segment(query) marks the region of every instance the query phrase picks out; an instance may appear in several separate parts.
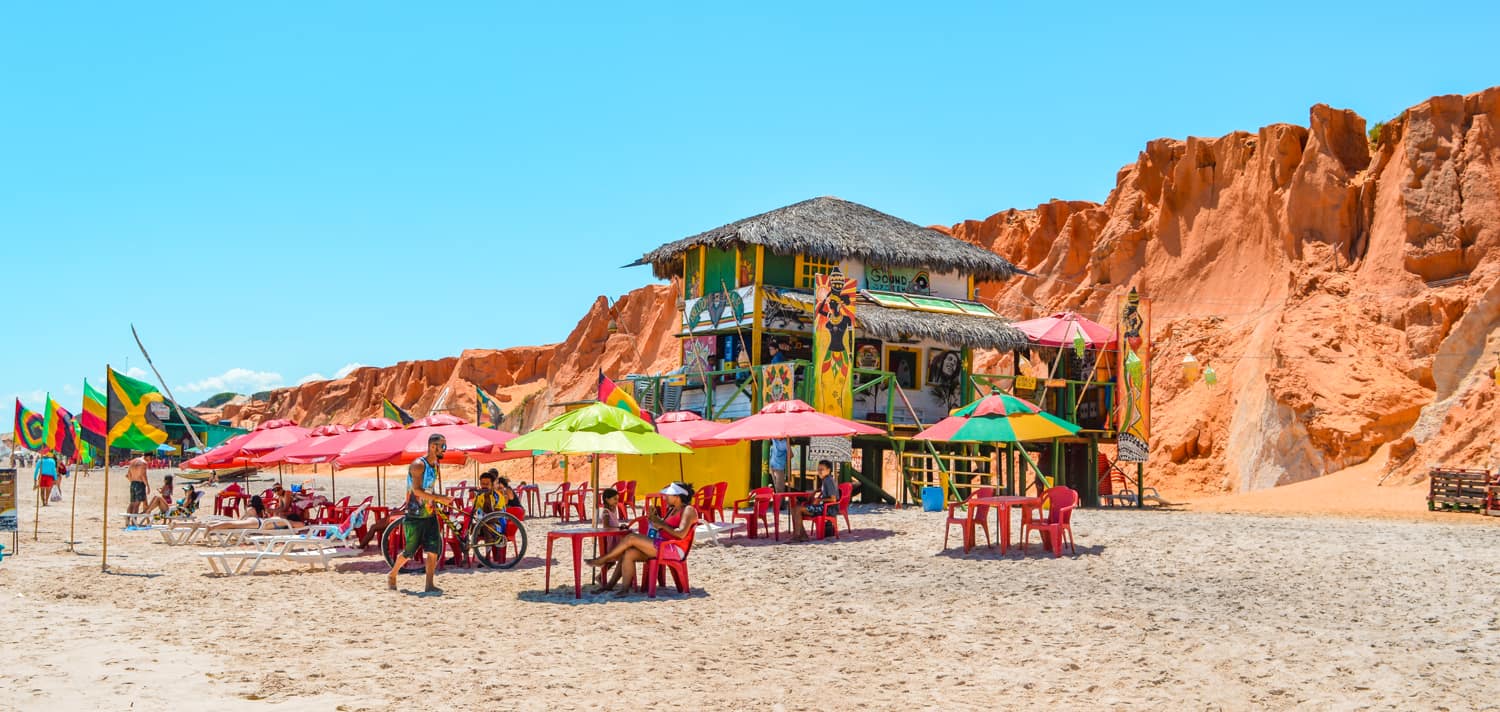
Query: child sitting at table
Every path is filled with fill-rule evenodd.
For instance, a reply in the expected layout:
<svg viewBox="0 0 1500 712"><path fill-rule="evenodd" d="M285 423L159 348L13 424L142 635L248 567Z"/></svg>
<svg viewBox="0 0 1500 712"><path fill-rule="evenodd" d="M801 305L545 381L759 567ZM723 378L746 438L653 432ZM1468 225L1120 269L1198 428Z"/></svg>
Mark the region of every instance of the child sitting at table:
<svg viewBox="0 0 1500 712"><path fill-rule="evenodd" d="M600 529L614 529L623 533L629 530L629 524L620 514L619 492L613 488L607 488L600 491L598 508ZM613 568L607 581L602 580L594 592L601 593L613 589L623 577L623 566L618 566ZM620 539L615 535L600 540L600 548L607 551Z"/></svg>
<svg viewBox="0 0 1500 712"><path fill-rule="evenodd" d="M507 506L508 498L494 487L498 470L492 469L481 474L479 481L479 487L476 491L473 502L473 511L476 518L490 512L503 511Z"/></svg>
<svg viewBox="0 0 1500 712"><path fill-rule="evenodd" d="M818 488L814 502L809 504L795 503L790 507L794 532L794 541L805 542L809 539L803 524L804 518L823 515L826 507L837 504L840 498L837 480L831 460L821 460L818 464Z"/></svg>

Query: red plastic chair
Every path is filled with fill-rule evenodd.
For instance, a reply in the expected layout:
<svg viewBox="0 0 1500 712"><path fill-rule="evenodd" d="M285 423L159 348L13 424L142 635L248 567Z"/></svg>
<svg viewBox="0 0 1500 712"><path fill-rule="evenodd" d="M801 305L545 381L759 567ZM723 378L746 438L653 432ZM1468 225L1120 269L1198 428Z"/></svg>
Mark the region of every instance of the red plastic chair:
<svg viewBox="0 0 1500 712"><path fill-rule="evenodd" d="M711 521L716 522L724 522L724 512L725 500L727 496L728 485L728 481L722 481L714 484L714 493L712 507L714 515Z"/></svg>
<svg viewBox="0 0 1500 712"><path fill-rule="evenodd" d="M636 481L622 481L616 483L616 489L619 494L619 501L623 509L628 510L627 516L633 517L638 515L638 506L636 498L636 492L637 490Z"/></svg>
<svg viewBox="0 0 1500 712"><path fill-rule="evenodd" d="M546 493L543 500L543 509L551 511L552 515L561 518L563 515L563 508L566 497L571 488L571 484L567 482L563 482L557 488Z"/></svg>
<svg viewBox="0 0 1500 712"><path fill-rule="evenodd" d="M839 513L843 517L846 526L846 530L852 530L852 525L849 519L849 508L852 501L852 494L855 484L851 483L844 483L840 485L840 491L841 495L838 504Z"/></svg>
<svg viewBox="0 0 1500 712"><path fill-rule="evenodd" d="M826 504L822 514L810 516L808 520L810 526L814 528L815 537L822 540L825 536L825 523L832 526L834 538L838 538L838 520L840 503L847 503L852 497L853 483L842 483L838 485L840 494L839 501Z"/></svg>
<svg viewBox="0 0 1500 712"><path fill-rule="evenodd" d="M987 517L990 506L974 503L975 499L993 496L994 487L980 487L973 491L966 502L949 504L945 524L944 550L947 549L952 526L956 524L961 526L963 531L964 552L969 553L975 544L975 525L979 525L985 531L987 546L992 545L990 532L988 528ZM961 514L958 510L961 506L964 510Z"/></svg>
<svg viewBox="0 0 1500 712"><path fill-rule="evenodd" d="M590 490L587 484L582 484L577 488L564 494L562 504L560 508L560 517L563 522L571 521L574 514L579 521L587 520L586 504Z"/></svg>
<svg viewBox="0 0 1500 712"><path fill-rule="evenodd" d="M757 522L760 527L759 531L770 527L769 515L770 503L770 497L774 490L770 486L751 490L748 497L735 501L732 506L731 513L731 522L742 520L746 521L746 533L749 538L757 538ZM735 534L731 530L730 539ZM744 507L751 505L748 509Z"/></svg>
<svg viewBox="0 0 1500 712"><path fill-rule="evenodd" d="M645 582L648 597L655 598L659 582L664 584L666 573L670 571L679 593L685 594L689 593L689 583L687 559L692 547L697 526L689 529L686 536L681 539L666 539L657 544L659 555L646 561ZM669 555L668 544L675 544L675 548L681 552L679 559Z"/></svg>
<svg viewBox="0 0 1500 712"><path fill-rule="evenodd" d="M1071 515L1077 504L1079 498L1075 490L1060 486L1048 489L1044 496L1042 504L1046 507L1046 512L1034 514L1023 518L1022 523L1023 555L1026 550L1031 532L1041 533L1043 546L1051 549L1055 558L1060 556L1065 538L1072 553L1077 553L1071 530Z"/></svg>

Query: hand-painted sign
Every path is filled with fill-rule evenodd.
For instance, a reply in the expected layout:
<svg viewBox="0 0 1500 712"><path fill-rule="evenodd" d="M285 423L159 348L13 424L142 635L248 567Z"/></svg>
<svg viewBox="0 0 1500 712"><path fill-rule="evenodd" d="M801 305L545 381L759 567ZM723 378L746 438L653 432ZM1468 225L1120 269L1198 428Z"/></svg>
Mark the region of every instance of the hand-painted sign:
<svg viewBox="0 0 1500 712"><path fill-rule="evenodd" d="M752 285L727 292L715 292L700 298L685 300L682 311L684 331L688 333L701 333L747 326L752 323L755 304L755 289Z"/></svg>
<svg viewBox="0 0 1500 712"><path fill-rule="evenodd" d="M865 271L865 288L870 290L922 295L931 295L930 274L925 270L914 268L896 268L868 266Z"/></svg>
<svg viewBox="0 0 1500 712"><path fill-rule="evenodd" d="M17 471L13 468L0 469L0 532L16 532L18 528L18 512L16 487Z"/></svg>

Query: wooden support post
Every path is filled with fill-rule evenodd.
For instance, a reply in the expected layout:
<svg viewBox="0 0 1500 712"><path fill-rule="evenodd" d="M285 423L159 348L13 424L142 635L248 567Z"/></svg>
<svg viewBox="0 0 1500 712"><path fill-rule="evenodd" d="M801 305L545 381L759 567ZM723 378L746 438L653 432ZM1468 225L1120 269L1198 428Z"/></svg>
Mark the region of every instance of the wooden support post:
<svg viewBox="0 0 1500 712"><path fill-rule="evenodd" d="M1136 504L1137 508L1144 508L1144 502L1143 477L1144 463L1137 461L1137 476L1136 499Z"/></svg>

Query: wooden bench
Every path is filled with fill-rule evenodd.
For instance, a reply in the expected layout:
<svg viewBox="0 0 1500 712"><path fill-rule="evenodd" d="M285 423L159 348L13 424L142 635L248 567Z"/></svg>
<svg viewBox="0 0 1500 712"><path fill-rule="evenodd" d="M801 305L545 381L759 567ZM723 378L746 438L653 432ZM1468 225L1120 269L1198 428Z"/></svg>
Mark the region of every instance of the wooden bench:
<svg viewBox="0 0 1500 712"><path fill-rule="evenodd" d="M1446 509L1458 511L1485 511L1490 498L1490 488L1497 484L1493 475L1487 470L1455 468L1433 468L1429 475L1429 488L1428 505L1429 510Z"/></svg>

